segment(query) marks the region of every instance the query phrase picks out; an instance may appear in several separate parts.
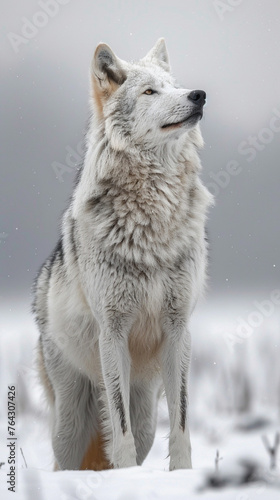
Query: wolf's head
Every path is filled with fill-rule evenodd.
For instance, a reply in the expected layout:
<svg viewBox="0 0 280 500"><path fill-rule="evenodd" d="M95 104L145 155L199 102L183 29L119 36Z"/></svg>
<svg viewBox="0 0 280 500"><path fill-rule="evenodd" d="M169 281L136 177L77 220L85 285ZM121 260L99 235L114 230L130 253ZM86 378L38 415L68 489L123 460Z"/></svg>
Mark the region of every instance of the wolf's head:
<svg viewBox="0 0 280 500"><path fill-rule="evenodd" d="M197 125L203 114L203 107L205 103L206 95L203 90L191 90L179 88L170 72L169 60L164 39L159 39L151 51L137 63L130 63L123 61L116 56L108 45L102 43L97 46L91 66L92 91L95 113L99 122L104 128L105 134L115 149L120 150L138 145L148 149L169 141L176 141L184 134L191 134L193 138L199 145L200 135Z"/></svg>

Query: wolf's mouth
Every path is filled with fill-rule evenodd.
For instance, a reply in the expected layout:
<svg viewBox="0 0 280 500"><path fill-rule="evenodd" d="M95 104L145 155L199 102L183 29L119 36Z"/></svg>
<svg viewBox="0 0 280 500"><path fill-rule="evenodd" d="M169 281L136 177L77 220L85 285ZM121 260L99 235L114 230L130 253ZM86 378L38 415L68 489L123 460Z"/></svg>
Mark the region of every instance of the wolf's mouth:
<svg viewBox="0 0 280 500"><path fill-rule="evenodd" d="M174 128L179 127L183 124L189 122L193 122L193 123L201 119L203 115L202 109L201 111L197 111L190 115L185 119L181 121L177 122L169 123L162 126L160 127L163 129L169 128L170 127Z"/></svg>

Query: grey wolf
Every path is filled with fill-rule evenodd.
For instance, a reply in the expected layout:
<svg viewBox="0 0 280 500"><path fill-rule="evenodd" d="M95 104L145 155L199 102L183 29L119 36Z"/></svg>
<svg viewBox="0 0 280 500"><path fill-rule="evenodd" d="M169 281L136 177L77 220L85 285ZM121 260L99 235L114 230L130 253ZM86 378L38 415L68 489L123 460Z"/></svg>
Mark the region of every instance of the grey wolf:
<svg viewBox="0 0 280 500"><path fill-rule="evenodd" d="M160 39L149 53L138 62L128 63L118 58L108 45L102 43L97 46L91 66L91 103L92 115L87 136L85 160L69 206L63 215L60 239L54 251L41 268L35 284L34 309L40 332L38 347L39 369L51 408L52 443L57 469L94 469L127 467L142 464L152 445L155 433L158 399L164 387L170 416L170 469L191 468L191 448L188 424L188 376L190 357L189 319L204 285L207 259L207 244L205 236L206 214L212 198L199 179L200 164L198 150L203 144L199 126L206 95L204 91L184 89L177 85L171 73L164 39Z"/></svg>

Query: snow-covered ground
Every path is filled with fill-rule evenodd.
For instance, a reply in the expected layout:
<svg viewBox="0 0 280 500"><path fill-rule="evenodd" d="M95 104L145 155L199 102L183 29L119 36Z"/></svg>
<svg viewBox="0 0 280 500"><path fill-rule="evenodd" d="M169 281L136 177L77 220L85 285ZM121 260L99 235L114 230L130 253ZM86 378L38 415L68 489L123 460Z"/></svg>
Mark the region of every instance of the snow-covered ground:
<svg viewBox="0 0 280 500"><path fill-rule="evenodd" d="M49 435L47 413L43 403L32 362L37 333L28 307L14 301L12 307L7 303L1 305L0 348L0 462L5 462L0 469L0 500L12 498L35 500L83 500L116 499L121 500L214 498L242 500L280 499L280 453L276 470L269 473L269 456L261 438L265 434L272 444L276 432L280 430L280 365L279 361L280 339L280 320L279 309L270 297L260 297L257 302L249 298L235 301L233 306L220 298L202 303L195 313L191 327L193 343L192 365L190 383L190 423L193 454L193 470L168 472L168 416L165 401L160 401L157 433L153 447L143 466L129 469L94 472L52 472L53 459ZM7 431L7 395L8 385L15 385L17 393L16 402L17 407L16 428L17 443L16 478L16 494L9 492L7 481L8 464ZM219 472L215 476L215 463L216 449L220 452ZM224 487L214 488L213 483L226 483Z"/></svg>

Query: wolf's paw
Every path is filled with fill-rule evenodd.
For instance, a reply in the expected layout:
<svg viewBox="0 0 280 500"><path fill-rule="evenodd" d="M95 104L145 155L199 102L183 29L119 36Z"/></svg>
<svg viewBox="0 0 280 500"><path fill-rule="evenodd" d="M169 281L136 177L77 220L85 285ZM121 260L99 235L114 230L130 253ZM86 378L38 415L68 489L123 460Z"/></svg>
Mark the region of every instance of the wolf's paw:
<svg viewBox="0 0 280 500"><path fill-rule="evenodd" d="M120 453L118 456L114 456L112 461L114 468L121 468L132 467L137 466L136 457L136 453L130 453L128 456L127 454L125 455L122 453L120 457Z"/></svg>
<svg viewBox="0 0 280 500"><path fill-rule="evenodd" d="M190 457L176 457L172 459L171 457L170 461L169 470L171 471L181 469L192 469L192 462Z"/></svg>
<svg viewBox="0 0 280 500"><path fill-rule="evenodd" d="M170 453L170 464L169 469L170 471L180 469L192 469L191 451L191 447L188 429L183 433L174 433L170 437L169 447Z"/></svg>
<svg viewBox="0 0 280 500"><path fill-rule="evenodd" d="M133 436L129 437L124 437L119 445L114 449L112 459L112 463L115 468L119 468L132 467L137 465L136 458L136 451Z"/></svg>
<svg viewBox="0 0 280 500"><path fill-rule="evenodd" d="M137 466L136 459L134 460L124 460L113 462L113 467L116 469L121 468L125 468Z"/></svg>

